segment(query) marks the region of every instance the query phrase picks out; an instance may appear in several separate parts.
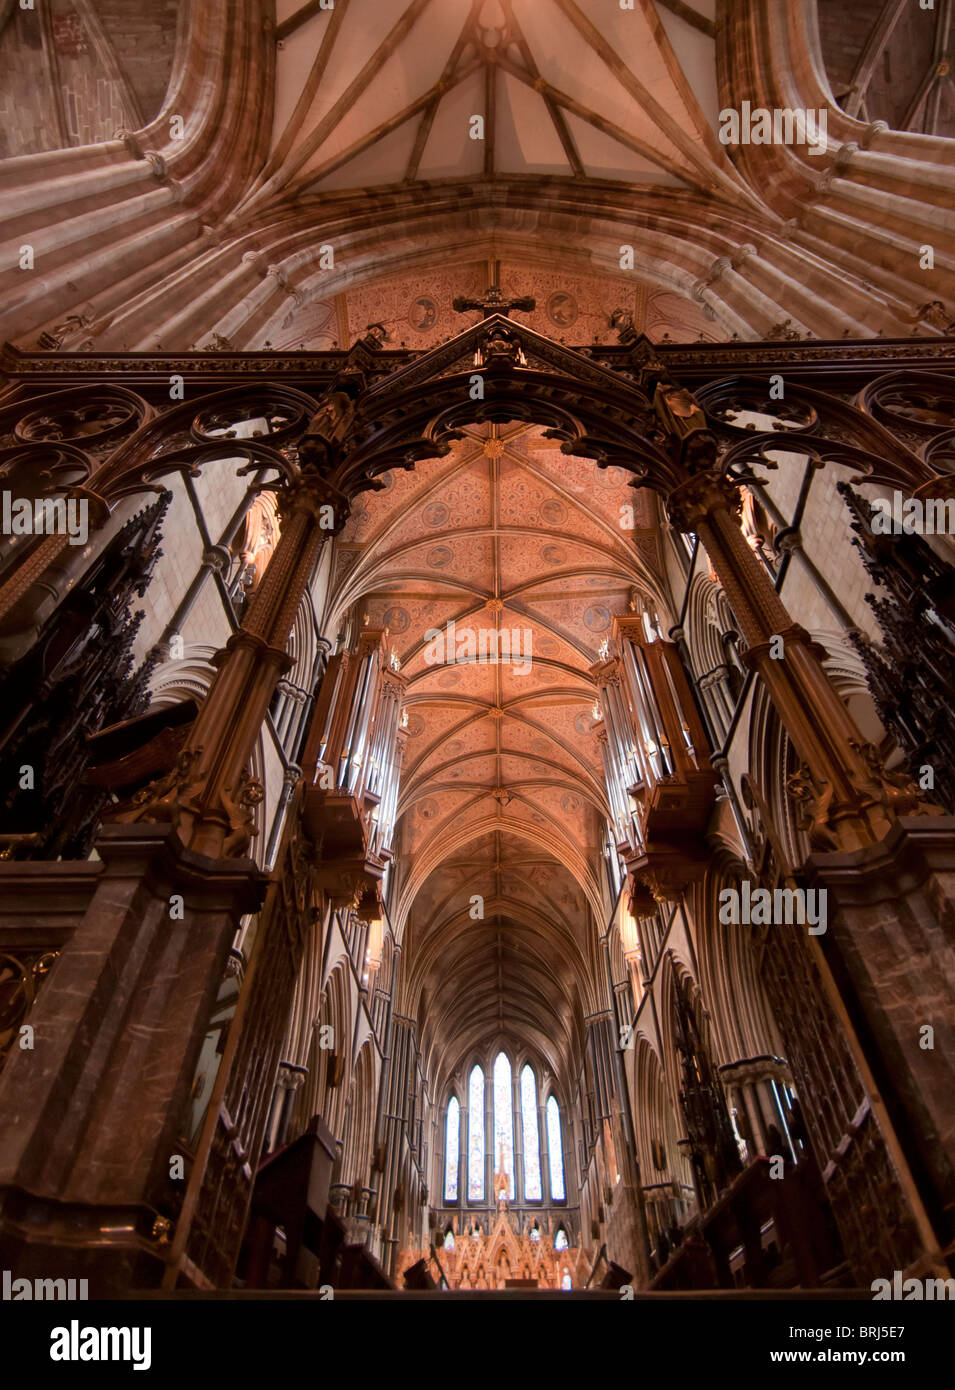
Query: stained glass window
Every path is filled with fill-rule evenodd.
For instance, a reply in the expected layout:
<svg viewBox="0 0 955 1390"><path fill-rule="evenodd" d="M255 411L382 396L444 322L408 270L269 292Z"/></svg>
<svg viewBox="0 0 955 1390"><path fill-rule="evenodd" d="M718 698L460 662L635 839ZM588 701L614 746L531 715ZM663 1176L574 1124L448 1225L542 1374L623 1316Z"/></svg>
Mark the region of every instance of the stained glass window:
<svg viewBox="0 0 955 1390"><path fill-rule="evenodd" d="M458 1196L458 1173L460 1114L460 1106L456 1097L452 1096L448 1104L446 1124L445 1168L445 1201L456 1201Z"/></svg>
<svg viewBox="0 0 955 1390"><path fill-rule="evenodd" d="M558 1105L554 1096L550 1096L547 1102L546 1111L551 1198L558 1201L565 1199L564 1173L563 1166L560 1117Z"/></svg>
<svg viewBox="0 0 955 1390"><path fill-rule="evenodd" d="M536 1082L533 1070L528 1064L522 1068L520 1085L524 1168L524 1197L526 1201L539 1201L542 1197Z"/></svg>
<svg viewBox="0 0 955 1390"><path fill-rule="evenodd" d="M481 1201L484 1196L485 1143L484 1104L484 1074L482 1068L476 1065L471 1071L469 1079L468 1112L468 1196L470 1200Z"/></svg>
<svg viewBox="0 0 955 1390"><path fill-rule="evenodd" d="M512 1074L511 1063L502 1051L496 1058L493 1070L495 1171L502 1169L509 1177L508 1195L512 1201L515 1197L514 1174L514 1157L512 1099Z"/></svg>

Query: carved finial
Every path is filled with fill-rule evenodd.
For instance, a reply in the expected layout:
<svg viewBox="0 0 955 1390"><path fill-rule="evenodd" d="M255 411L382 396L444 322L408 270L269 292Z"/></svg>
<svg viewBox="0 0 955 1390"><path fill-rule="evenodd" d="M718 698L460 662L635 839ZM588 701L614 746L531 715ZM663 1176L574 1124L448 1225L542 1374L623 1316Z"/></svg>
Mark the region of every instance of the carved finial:
<svg viewBox="0 0 955 1390"><path fill-rule="evenodd" d="M532 312L536 307L536 300L528 296L505 299L497 285L491 285L482 297L474 299L463 297L456 297L453 302L454 312L462 313L481 310L485 320L496 314L509 317L512 310L523 312Z"/></svg>

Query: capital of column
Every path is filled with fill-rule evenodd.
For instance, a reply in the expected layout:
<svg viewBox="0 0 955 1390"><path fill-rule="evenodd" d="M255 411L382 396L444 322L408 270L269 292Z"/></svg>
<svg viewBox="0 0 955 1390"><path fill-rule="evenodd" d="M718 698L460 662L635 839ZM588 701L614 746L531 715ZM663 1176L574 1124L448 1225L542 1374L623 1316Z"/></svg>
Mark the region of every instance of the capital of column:
<svg viewBox="0 0 955 1390"><path fill-rule="evenodd" d="M278 494L277 504L280 520L285 524L297 514L302 514L329 536L337 534L344 528L350 514L351 499L326 477L307 467L298 479L286 489ZM331 525L328 525L328 507L332 511Z"/></svg>
<svg viewBox="0 0 955 1390"><path fill-rule="evenodd" d="M741 506L739 485L725 475L712 470L707 470L691 475L676 487L666 499L667 514L672 525L682 533L696 533L700 523L718 509L734 512Z"/></svg>
<svg viewBox="0 0 955 1390"><path fill-rule="evenodd" d="M738 483L712 468L691 475L673 490L667 504L672 523L683 531L695 531L703 544L730 603L748 648L741 659L760 676L801 760L797 775L790 779L789 791L802 807L801 824L815 849L851 851L881 838L898 815L933 813L906 777L887 773L828 677L824 664L826 653L793 618L748 544L733 513L738 505Z"/></svg>
<svg viewBox="0 0 955 1390"><path fill-rule="evenodd" d="M219 649L212 658L212 664L220 668L224 666L233 652L244 651L248 652L254 660L257 666L272 668L277 676L282 676L294 666L294 658L283 649L269 643L265 637L241 627L228 637L225 647Z"/></svg>
<svg viewBox="0 0 955 1390"><path fill-rule="evenodd" d="M284 1061L280 1063L276 1079L276 1085L287 1091L297 1091L304 1083L309 1069Z"/></svg>

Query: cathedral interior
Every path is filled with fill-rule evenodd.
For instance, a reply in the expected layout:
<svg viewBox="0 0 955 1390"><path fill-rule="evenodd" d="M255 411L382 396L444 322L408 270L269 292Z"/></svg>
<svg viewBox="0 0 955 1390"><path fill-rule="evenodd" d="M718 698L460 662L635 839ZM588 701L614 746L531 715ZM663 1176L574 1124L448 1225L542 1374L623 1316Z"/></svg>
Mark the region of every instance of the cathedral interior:
<svg viewBox="0 0 955 1390"><path fill-rule="evenodd" d="M0 1265L16 1278L84 1277L96 1299L136 1290L470 1294L869 1290L877 1279L955 1276L955 112L949 0L241 0L0 0L0 696ZM778 112L813 114L775 139Z"/></svg>

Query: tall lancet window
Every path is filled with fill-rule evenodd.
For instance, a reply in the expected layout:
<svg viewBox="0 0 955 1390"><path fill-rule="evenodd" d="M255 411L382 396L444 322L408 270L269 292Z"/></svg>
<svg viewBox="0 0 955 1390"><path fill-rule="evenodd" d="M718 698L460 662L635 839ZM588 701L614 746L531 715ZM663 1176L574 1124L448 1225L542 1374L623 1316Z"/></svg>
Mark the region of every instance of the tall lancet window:
<svg viewBox="0 0 955 1390"><path fill-rule="evenodd" d="M558 1104L552 1095L547 1101L546 1112L550 1181L552 1198L556 1201L565 1200L565 1191L560 1118Z"/></svg>
<svg viewBox="0 0 955 1390"><path fill-rule="evenodd" d="M533 1070L528 1064L522 1068L520 1085L524 1168L524 1200L529 1201L542 1200L542 1193L536 1083Z"/></svg>
<svg viewBox="0 0 955 1390"><path fill-rule="evenodd" d="M445 1201L456 1201L458 1197L458 1175L460 1116L460 1106L456 1097L452 1096L448 1103L446 1123L445 1166Z"/></svg>
<svg viewBox="0 0 955 1390"><path fill-rule="evenodd" d="M484 1074L482 1068L476 1065L470 1073L468 1099L468 1196L470 1200L479 1201L483 1199L484 1192L485 1125L484 1120Z"/></svg>
<svg viewBox="0 0 955 1390"><path fill-rule="evenodd" d="M494 1109L494 1153L495 1171L502 1171L508 1175L508 1195L511 1200L515 1198L512 1093L512 1074L511 1063L502 1051L495 1060L493 1071Z"/></svg>

